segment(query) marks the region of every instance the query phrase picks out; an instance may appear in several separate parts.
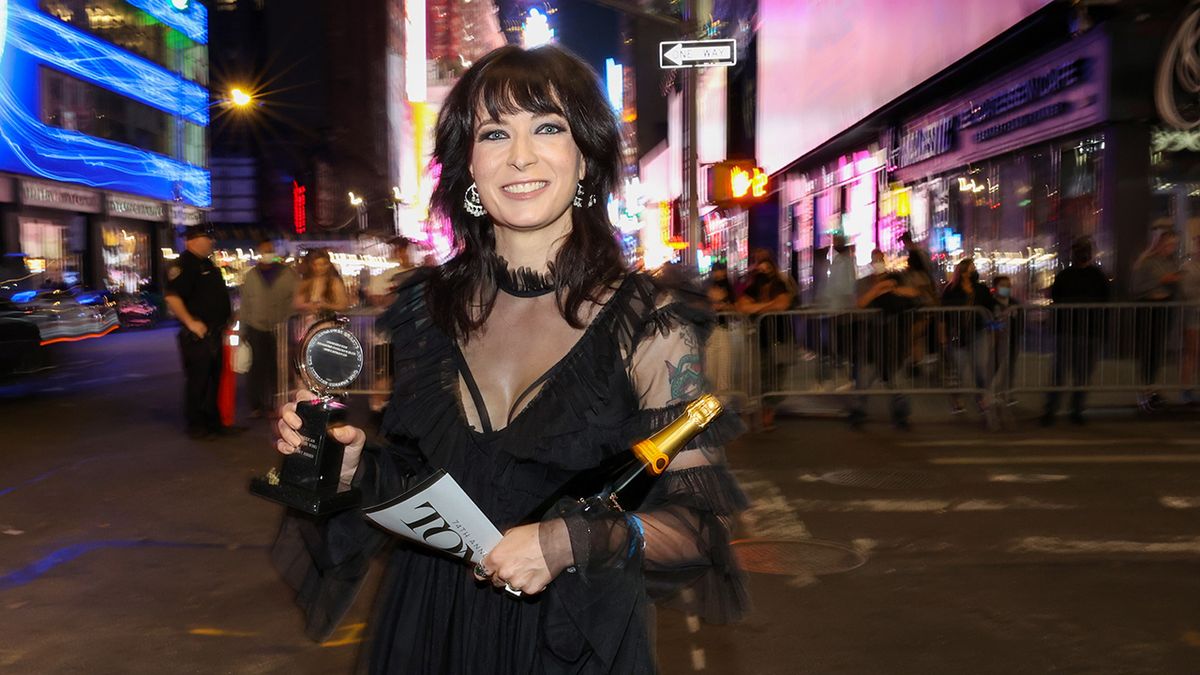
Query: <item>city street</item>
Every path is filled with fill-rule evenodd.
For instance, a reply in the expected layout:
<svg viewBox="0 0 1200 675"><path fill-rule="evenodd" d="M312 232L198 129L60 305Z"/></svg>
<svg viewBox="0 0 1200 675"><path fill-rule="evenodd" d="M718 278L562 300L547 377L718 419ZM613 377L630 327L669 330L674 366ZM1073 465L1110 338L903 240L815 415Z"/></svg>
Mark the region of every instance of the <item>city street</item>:
<svg viewBox="0 0 1200 675"><path fill-rule="evenodd" d="M989 435L972 422L918 418L913 432L896 432L877 422L856 433L838 419L782 419L777 432L745 436L729 448L730 461L753 503L743 519L737 550L749 572L755 610L737 626L711 627L671 611L659 612L659 654L663 673L1193 673L1200 656L1200 446L1195 418L1180 411L1150 421L1119 410L1099 411L1086 427L1038 428L1033 403L1017 407L1017 430ZM5 430L0 486L0 673L351 673L370 608L370 592L363 594L335 638L319 646L303 637L301 617L265 556L281 514L276 506L247 494L246 483L276 462L267 423L253 420L239 437L208 442L187 440L179 416L180 376L172 329L162 328L56 347L52 369L0 384L0 427Z"/></svg>

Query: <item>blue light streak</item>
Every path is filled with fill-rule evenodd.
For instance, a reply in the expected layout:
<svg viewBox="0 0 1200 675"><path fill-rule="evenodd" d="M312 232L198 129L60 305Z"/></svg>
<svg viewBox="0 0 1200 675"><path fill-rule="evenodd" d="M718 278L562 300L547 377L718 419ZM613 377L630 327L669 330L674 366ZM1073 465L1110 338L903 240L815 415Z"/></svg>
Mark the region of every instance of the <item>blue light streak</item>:
<svg viewBox="0 0 1200 675"><path fill-rule="evenodd" d="M200 126L208 126L209 97L206 89L145 60L84 33L52 17L16 4L11 9L9 36L10 47L21 50L42 61L66 72L176 116L181 116Z"/></svg>
<svg viewBox="0 0 1200 675"><path fill-rule="evenodd" d="M207 124L209 104L205 90L147 62L89 36L35 10L36 0L0 0L0 16L10 19L0 32L0 170L169 201L174 199L176 181L184 204L201 207L211 206L211 184L209 171L150 151L43 124L38 117L40 102L37 64L41 61L173 114L184 113L184 117ZM187 91L182 102L175 97Z"/></svg>
<svg viewBox="0 0 1200 675"><path fill-rule="evenodd" d="M196 42L202 44L207 44L208 40L207 27L207 10L201 3L195 0L188 3L188 8L183 11L176 9L170 0L125 0L129 4L139 8L165 24L180 31Z"/></svg>
<svg viewBox="0 0 1200 675"><path fill-rule="evenodd" d="M0 592L30 583L56 567L73 561L93 551L105 549L156 548L205 549L231 550L231 545L224 543L160 541L143 539L141 540L94 540L64 546L21 568L0 576ZM249 546L237 546L236 549L259 550L268 548L262 544Z"/></svg>

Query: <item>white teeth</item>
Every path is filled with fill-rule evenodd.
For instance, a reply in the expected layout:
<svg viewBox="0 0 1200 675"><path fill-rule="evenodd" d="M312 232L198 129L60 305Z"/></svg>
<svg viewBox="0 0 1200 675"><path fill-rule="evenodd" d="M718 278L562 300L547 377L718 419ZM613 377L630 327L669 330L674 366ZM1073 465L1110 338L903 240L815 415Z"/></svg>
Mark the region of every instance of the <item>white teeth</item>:
<svg viewBox="0 0 1200 675"><path fill-rule="evenodd" d="M528 193L543 188L548 184L544 181L537 181L533 182L523 183L506 186L502 190L512 193Z"/></svg>

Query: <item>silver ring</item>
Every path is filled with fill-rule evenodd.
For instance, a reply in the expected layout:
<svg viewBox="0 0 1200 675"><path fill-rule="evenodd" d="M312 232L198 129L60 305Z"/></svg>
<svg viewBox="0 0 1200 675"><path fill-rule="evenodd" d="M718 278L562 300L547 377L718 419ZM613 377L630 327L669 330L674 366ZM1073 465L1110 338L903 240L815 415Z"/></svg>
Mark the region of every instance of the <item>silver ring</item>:
<svg viewBox="0 0 1200 675"><path fill-rule="evenodd" d="M505 591L515 596L521 596L522 592L519 590L514 588L509 584L505 582Z"/></svg>

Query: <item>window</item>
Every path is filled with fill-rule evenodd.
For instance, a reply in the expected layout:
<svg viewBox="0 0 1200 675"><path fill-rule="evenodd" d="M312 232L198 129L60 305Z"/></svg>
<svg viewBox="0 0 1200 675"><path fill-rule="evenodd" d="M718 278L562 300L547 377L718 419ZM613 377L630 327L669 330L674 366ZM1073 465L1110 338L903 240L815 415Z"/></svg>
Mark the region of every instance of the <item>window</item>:
<svg viewBox="0 0 1200 675"><path fill-rule="evenodd" d="M41 11L78 29L145 58L194 82L208 86L208 66L207 47L197 43L178 31L162 23L157 19L121 0L40 0Z"/></svg>
<svg viewBox="0 0 1200 675"><path fill-rule="evenodd" d="M49 126L81 132L92 136L122 143L179 159L181 155L175 148L176 131L179 120L173 116L110 91L42 66L40 73L41 93L41 121ZM184 121L182 159L196 166L206 166L205 129Z"/></svg>

